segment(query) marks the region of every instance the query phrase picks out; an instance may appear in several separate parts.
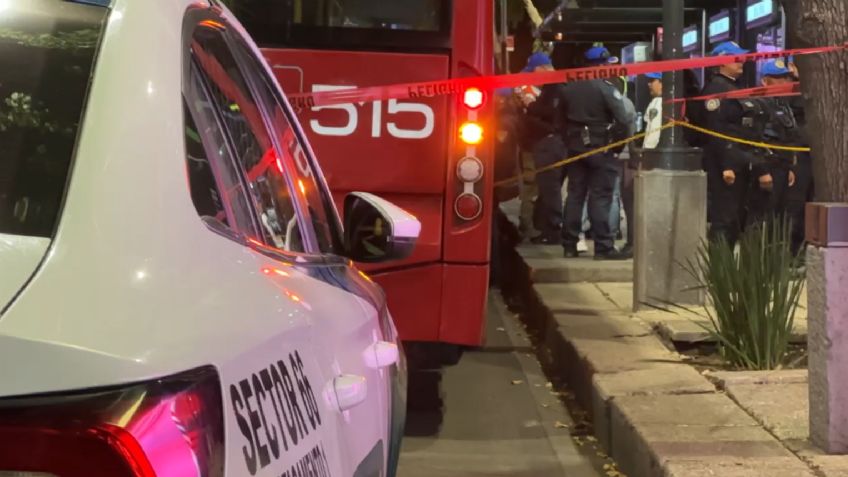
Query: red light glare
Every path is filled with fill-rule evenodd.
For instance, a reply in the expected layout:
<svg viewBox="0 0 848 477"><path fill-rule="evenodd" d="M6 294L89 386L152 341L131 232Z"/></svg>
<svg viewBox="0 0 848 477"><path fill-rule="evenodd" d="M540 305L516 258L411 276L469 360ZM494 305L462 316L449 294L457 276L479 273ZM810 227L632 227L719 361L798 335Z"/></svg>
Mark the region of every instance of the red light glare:
<svg viewBox="0 0 848 477"><path fill-rule="evenodd" d="M484 93L480 90L476 88L469 88L464 92L463 97L463 104L470 109L476 109L480 107L484 104Z"/></svg>

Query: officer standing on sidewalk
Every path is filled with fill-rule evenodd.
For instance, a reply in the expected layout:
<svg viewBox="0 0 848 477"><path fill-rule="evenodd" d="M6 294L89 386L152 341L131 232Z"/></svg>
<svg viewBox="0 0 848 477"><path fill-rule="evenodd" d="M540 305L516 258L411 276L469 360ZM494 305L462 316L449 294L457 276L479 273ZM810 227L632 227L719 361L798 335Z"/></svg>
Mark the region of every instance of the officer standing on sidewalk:
<svg viewBox="0 0 848 477"><path fill-rule="evenodd" d="M789 211L789 195L796 182L795 170L802 159L802 152L776 150L767 156L769 163L769 171L773 179L772 193L755 195L751 208L756 219L767 219L773 215L786 217L794 223L804 221L797 210ZM762 99L767 105L770 117L765 130L765 138L768 143L785 146L806 146L807 142L799 125L789 101L781 96ZM789 83L793 81L792 73L783 60L771 60L766 63L761 70L764 86Z"/></svg>
<svg viewBox="0 0 848 477"><path fill-rule="evenodd" d="M537 99L527 105L525 120L523 125L527 143L532 145L533 160L536 171L535 175L538 195L534 212L534 226L541 234L531 238L531 243L544 244L558 244L562 226L562 201L561 189L566 174L563 166L546 170L542 170L566 158L566 149L556 126L556 113L561 94L562 84L546 84L541 89L541 93ZM547 54L539 52L530 56L525 70L534 71L553 70L552 62Z"/></svg>
<svg viewBox="0 0 848 477"><path fill-rule="evenodd" d="M595 247L595 260L618 260L630 258L614 248L614 239L609 220L614 188L619 176L619 165L612 151L592 155L567 166L568 182L564 224L562 237L565 257L569 258L578 256L577 246L581 229L583 204L588 200L588 210ZM629 114L625 108L622 95L611 82L600 79L567 83L563 90L560 106L560 124L564 124L565 143L571 155L577 155L609 144L614 123L628 124L634 120L633 114ZM584 56L588 66L598 66L618 62L605 47L598 46L588 49Z"/></svg>
<svg viewBox="0 0 848 477"><path fill-rule="evenodd" d="M720 138L710 136L705 141L704 165L708 175L709 203L708 218L710 222L709 236L711 241L723 239L732 246L736 243L746 222L747 198L751 188L769 190L772 186L772 178L765 167L764 150ZM752 141L762 141L768 115L766 105L759 99L710 99L705 102L704 120L706 128L725 135ZM743 63L731 63L721 66L705 87L702 94L709 95L728 92L738 89L737 81L743 72ZM723 42L712 51L712 56L744 54L748 52L733 42Z"/></svg>

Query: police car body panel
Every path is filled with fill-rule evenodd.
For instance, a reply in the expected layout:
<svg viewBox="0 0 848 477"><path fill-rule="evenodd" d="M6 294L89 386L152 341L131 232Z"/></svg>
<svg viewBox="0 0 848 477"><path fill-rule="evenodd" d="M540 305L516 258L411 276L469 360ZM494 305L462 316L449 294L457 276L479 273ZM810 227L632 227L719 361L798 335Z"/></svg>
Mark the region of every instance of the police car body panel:
<svg viewBox="0 0 848 477"><path fill-rule="evenodd" d="M353 475L362 464L381 454L378 472L386 473L393 382L398 373L390 348L397 340L380 291L339 256L270 254L267 246L252 246L217 233L198 217L187 183L183 91L185 18L192 9L207 10L237 35L244 36L234 19L221 7L188 0L114 0L103 31L57 228L48 247L31 247L28 254L0 250L0 263L17 263L14 274L4 269L0 323L0 410L10 398L19 403L34 395L58 396L153 381L203 367L213 367L220 382L225 475L289 476L308 471L323 475ZM393 215L403 224L410 218L385 206ZM340 401L347 399L352 407L340 410ZM303 214L303 202L295 202L298 212ZM257 59L255 45L245 40Z"/></svg>

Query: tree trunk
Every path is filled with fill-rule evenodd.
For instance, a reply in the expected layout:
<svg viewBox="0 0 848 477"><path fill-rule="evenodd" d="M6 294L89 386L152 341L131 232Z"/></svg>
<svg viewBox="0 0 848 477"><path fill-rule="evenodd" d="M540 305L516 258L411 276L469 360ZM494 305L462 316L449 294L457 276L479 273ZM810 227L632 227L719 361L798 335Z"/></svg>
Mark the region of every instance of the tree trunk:
<svg viewBox="0 0 848 477"><path fill-rule="evenodd" d="M816 197L817 201L848 202L848 50L816 55L802 55L795 59L799 68L812 151ZM839 45L848 42L848 2L844 0L783 0L787 14L791 46L796 47Z"/></svg>

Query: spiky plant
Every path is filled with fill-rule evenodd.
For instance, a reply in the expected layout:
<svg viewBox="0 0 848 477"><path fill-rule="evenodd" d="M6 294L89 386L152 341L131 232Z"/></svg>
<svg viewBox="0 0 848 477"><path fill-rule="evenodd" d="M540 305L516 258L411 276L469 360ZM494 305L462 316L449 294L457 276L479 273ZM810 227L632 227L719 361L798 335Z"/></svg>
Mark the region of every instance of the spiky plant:
<svg viewBox="0 0 848 477"><path fill-rule="evenodd" d="M790 248L790 225L788 221L778 218L749 227L741 236L738 252L722 238L702 245L695 259L685 266L708 295L712 309L707 308L711 325L708 329L717 341L723 358L731 365L738 368L757 370L775 369L785 364L795 315L805 280L794 272L797 261Z"/></svg>

